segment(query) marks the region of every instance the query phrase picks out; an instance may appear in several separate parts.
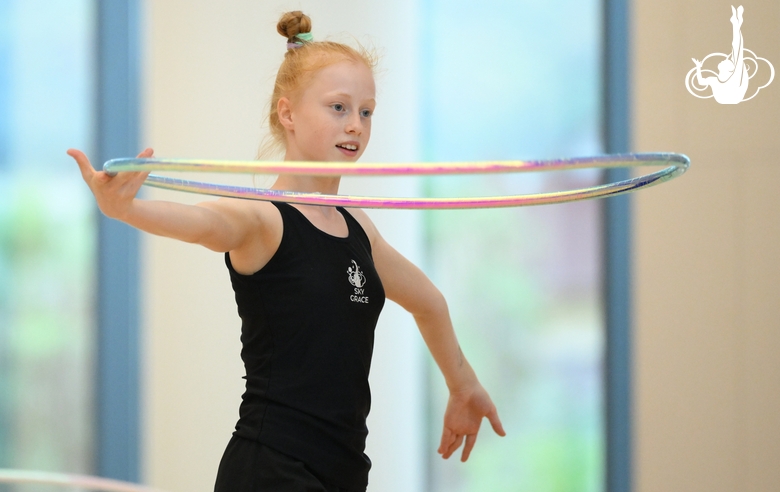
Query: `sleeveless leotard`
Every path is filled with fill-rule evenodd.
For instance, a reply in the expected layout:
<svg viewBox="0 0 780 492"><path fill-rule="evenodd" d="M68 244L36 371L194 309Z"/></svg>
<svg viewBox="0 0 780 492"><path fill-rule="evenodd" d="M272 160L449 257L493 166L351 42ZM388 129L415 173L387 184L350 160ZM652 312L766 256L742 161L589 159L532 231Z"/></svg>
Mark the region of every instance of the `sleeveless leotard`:
<svg viewBox="0 0 780 492"><path fill-rule="evenodd" d="M278 250L262 269L251 275L241 275L234 270L227 252L225 257L242 323L242 357L246 371L246 386L234 435L256 441L302 461L318 475L333 484L348 489L365 490L371 461L364 453L367 433L366 420L370 407L369 374L376 323L385 300L383 287L374 267L369 240L359 223L344 208L338 208L348 226L348 237L340 238L319 230L297 209L287 204L274 202L283 219L283 234Z"/></svg>

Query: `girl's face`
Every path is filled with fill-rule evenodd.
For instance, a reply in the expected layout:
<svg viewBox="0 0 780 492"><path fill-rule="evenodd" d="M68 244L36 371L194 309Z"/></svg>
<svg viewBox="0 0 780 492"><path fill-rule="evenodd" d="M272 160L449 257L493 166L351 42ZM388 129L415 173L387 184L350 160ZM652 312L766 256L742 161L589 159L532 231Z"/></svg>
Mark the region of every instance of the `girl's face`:
<svg viewBox="0 0 780 492"><path fill-rule="evenodd" d="M361 62L343 61L323 68L313 75L311 80L298 99L292 102L287 98L281 98L277 108L280 119L286 130L287 142L286 159L312 161L355 161L362 155L369 141L371 130L371 119L375 106L375 86L372 71Z"/></svg>

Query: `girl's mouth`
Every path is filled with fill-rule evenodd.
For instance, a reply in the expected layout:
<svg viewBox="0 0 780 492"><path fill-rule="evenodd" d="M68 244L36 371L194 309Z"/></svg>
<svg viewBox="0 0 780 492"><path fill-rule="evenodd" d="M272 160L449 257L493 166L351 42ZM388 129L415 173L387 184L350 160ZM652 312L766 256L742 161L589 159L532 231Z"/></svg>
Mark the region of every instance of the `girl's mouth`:
<svg viewBox="0 0 780 492"><path fill-rule="evenodd" d="M358 148L356 145L348 144L337 144L336 147L344 154L351 157L351 156L355 156L357 154Z"/></svg>

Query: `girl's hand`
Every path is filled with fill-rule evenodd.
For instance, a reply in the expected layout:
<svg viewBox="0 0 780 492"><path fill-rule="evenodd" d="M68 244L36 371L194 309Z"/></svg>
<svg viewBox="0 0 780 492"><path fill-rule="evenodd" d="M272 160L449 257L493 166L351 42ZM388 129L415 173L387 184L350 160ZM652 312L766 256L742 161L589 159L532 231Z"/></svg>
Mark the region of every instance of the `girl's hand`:
<svg viewBox="0 0 780 492"><path fill-rule="evenodd" d="M96 171L84 153L76 149L70 149L66 152L76 160L84 180L92 192L102 213L111 218L122 220L130 208L138 190L150 172L126 172L118 173L113 177L102 171ZM150 147L139 154L137 158L148 158L153 156L153 151Z"/></svg>
<svg viewBox="0 0 780 492"><path fill-rule="evenodd" d="M498 416L496 408L486 391L479 382L474 382L471 386L455 391L451 391L444 417L444 427L440 446L438 451L444 459L448 459L461 445L465 436L465 444L462 454L461 461L466 462L475 443L483 416L487 417L494 431L501 436L505 436L505 432Z"/></svg>

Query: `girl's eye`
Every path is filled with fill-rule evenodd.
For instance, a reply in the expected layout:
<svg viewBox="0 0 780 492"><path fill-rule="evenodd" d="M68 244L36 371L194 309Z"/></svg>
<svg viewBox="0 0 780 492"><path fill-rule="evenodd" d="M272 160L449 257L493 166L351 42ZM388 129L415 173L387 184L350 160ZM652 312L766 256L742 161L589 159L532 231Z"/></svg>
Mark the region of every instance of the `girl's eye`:
<svg viewBox="0 0 780 492"><path fill-rule="evenodd" d="M333 109L334 109L339 112L341 112L344 108L343 104L337 103L332 105Z"/></svg>
<svg viewBox="0 0 780 492"><path fill-rule="evenodd" d="M371 111L367 109L365 109L361 111L361 116L366 117L370 117L371 115Z"/></svg>

